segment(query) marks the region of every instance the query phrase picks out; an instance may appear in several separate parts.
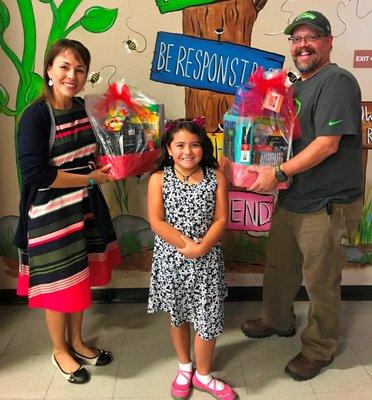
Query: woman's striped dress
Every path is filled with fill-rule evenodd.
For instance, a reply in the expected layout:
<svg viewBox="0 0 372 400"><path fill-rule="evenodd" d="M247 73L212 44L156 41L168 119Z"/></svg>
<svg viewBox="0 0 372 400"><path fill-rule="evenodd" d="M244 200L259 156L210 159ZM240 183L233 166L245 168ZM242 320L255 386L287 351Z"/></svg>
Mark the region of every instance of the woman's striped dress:
<svg viewBox="0 0 372 400"><path fill-rule="evenodd" d="M116 240L116 236L110 219L105 221L107 234L105 240L101 237L92 213L90 196L92 191L87 187L58 189L52 188L39 189L28 212L28 251L21 251L21 268L18 284L18 295L28 295L30 307L40 307L62 312L77 312L89 307L91 303L91 287L109 284L112 269L121 262L120 250ZM56 134L50 157L50 163L56 167L72 173L87 174L93 169L96 146L95 138L85 111L81 105L74 103L73 109L66 111L54 110L56 129ZM97 204L98 208L107 206L104 204ZM103 197L97 196L104 203Z"/></svg>

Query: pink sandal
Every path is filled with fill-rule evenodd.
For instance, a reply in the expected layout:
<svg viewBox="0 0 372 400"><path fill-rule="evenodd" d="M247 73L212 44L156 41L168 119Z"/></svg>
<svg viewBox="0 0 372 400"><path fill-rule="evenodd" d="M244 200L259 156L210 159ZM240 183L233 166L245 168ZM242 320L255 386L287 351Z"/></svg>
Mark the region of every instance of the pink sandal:
<svg viewBox="0 0 372 400"><path fill-rule="evenodd" d="M174 400L184 400L189 398L191 390L191 385L193 374L193 372L189 372L180 370L178 370L177 374L172 383L171 388L171 395ZM178 384L177 381L179 374L180 374L187 379L187 383L182 385Z"/></svg>
<svg viewBox="0 0 372 400"><path fill-rule="evenodd" d="M206 385L199 381L195 373L192 378L192 383L194 388L201 391L206 392L212 395L215 399L220 400L237 400L238 396L236 392L224 381L220 380L224 385L223 389L219 390L216 389L218 381L212 377L212 381L210 382ZM212 382L212 388L209 387Z"/></svg>

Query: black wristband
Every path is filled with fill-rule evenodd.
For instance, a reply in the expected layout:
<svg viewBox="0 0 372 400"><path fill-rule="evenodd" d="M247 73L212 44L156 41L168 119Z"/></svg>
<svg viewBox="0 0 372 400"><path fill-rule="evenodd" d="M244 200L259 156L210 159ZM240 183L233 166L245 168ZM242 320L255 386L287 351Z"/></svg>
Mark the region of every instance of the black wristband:
<svg viewBox="0 0 372 400"><path fill-rule="evenodd" d="M284 172L281 169L280 165L276 165L278 166L275 166L275 175L276 179L280 182L283 182L287 180L288 178Z"/></svg>

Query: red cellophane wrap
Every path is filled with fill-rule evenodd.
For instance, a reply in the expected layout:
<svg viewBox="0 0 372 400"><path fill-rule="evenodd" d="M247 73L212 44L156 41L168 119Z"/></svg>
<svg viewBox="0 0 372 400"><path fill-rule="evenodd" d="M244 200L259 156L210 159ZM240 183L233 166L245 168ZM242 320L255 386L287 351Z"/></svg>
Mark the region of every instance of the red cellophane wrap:
<svg viewBox="0 0 372 400"><path fill-rule="evenodd" d="M220 163L225 175L234 186L249 188L257 178L257 171L261 168L266 168L281 164L290 158L292 153L292 140L300 136L300 132L293 96L293 88L285 86L287 74L285 70L273 71L267 74L261 66L251 75L249 83L244 84L238 88L233 107L224 117L224 148ZM289 181L278 183L278 189L284 189L288 187Z"/></svg>
<svg viewBox="0 0 372 400"><path fill-rule="evenodd" d="M164 114L164 109L163 105L147 97L141 92L130 88L123 80L110 85L105 94L85 96L85 106L98 143L98 150L97 161L101 166L111 164L110 175L114 180L139 175L151 170L159 153L159 138L163 128Z"/></svg>
<svg viewBox="0 0 372 400"><path fill-rule="evenodd" d="M274 118L282 118L284 123L284 128L283 133L288 136L288 139L295 140L300 136L300 128L298 120L296 117L296 109L293 97L293 88L286 85L287 70L281 70L273 72L271 76L267 77L263 68L259 67L251 76L249 82L253 86L252 90L248 92L244 99L246 104L246 116L254 118L258 116L264 117L266 116L272 118L274 114L269 110L264 108L264 101L267 94L271 92L276 92L283 96L283 101L280 108L280 111L275 112Z"/></svg>

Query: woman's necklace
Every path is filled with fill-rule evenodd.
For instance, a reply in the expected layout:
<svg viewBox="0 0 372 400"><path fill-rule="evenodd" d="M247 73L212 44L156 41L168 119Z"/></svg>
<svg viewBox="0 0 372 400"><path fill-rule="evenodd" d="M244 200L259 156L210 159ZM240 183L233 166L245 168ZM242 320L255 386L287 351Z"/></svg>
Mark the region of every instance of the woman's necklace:
<svg viewBox="0 0 372 400"><path fill-rule="evenodd" d="M173 166L174 170L180 175L182 176L182 180L184 183L188 183L189 178L201 168L201 166L198 166L191 174L187 175L182 174L182 173L175 168L175 166Z"/></svg>

